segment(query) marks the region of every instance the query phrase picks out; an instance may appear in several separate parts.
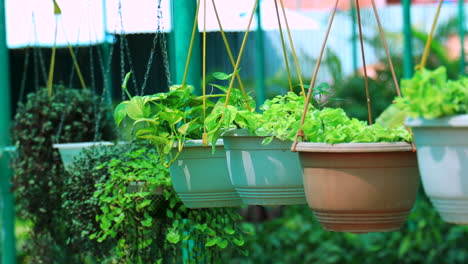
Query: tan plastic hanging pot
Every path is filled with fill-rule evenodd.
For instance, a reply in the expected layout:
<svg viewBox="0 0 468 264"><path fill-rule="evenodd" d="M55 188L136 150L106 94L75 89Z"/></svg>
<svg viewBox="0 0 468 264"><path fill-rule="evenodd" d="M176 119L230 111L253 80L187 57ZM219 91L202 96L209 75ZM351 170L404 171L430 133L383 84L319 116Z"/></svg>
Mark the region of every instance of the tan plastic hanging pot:
<svg viewBox="0 0 468 264"><path fill-rule="evenodd" d="M297 145L304 175L304 186L308 204L324 228L328 230L358 233L390 231L397 230L405 221L415 202L419 181L416 155L408 143L344 143L331 145L323 143L314 143L302 142Z"/></svg>
<svg viewBox="0 0 468 264"><path fill-rule="evenodd" d="M302 167L305 192L308 204L324 228L333 231L359 233L393 231L399 229L405 221L415 202L418 188L419 176L416 155L411 144L405 142L387 143L341 143L332 145L324 143L298 142L299 137L305 138L302 128L307 112L307 104L310 100L313 88L309 90L308 98L304 111L301 127L298 132L292 150L298 151ZM314 86L323 53L339 0L337 0L328 25L328 29L314 73L310 87ZM369 123L372 125L372 121L366 71L365 74L365 81L369 115ZM383 34L376 9L374 3L374 10L379 26L380 33ZM392 72L394 73L384 38L383 39ZM359 5L357 5L359 28L361 33ZM400 94L398 84L394 74L394 80L398 95ZM364 69L365 67L365 60L363 55ZM362 40L361 45L363 51Z"/></svg>

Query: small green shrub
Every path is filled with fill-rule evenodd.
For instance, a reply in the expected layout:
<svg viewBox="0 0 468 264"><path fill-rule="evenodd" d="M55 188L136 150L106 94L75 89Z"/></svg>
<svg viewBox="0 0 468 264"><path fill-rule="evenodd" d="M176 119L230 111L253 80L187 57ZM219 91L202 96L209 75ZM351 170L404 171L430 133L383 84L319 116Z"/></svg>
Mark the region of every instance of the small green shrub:
<svg viewBox="0 0 468 264"><path fill-rule="evenodd" d="M100 112L103 117L99 132L106 135L111 123L103 108L98 107L100 99L89 90L82 90L66 89L62 87L56 87L52 96L48 96L46 88L28 95L26 103L19 104L14 120L12 130L12 139L17 148L17 155L12 162L14 173L13 183L16 202L19 216L27 219L31 219L34 224L33 231L33 239L36 243L30 243L35 251L33 254L39 259L44 256L48 256L46 263L58 262L61 257L66 257L66 253L52 249L65 245L65 240L62 220L65 215L61 207L61 195L63 191L63 182L66 176L58 151L52 148L52 144L57 142L64 143L68 142L91 141L95 139L95 133L97 113ZM62 132L57 133L60 127Z"/></svg>
<svg viewBox="0 0 468 264"><path fill-rule="evenodd" d="M115 241L108 241L100 243L95 240L90 240L89 235L100 230L99 224L96 220L96 215L100 214L100 204L98 199L92 195L96 190L96 185L107 181L110 177L108 170L97 170L96 167L113 159L119 158L128 150L128 146L124 145L117 145L113 146L97 146L84 149L74 161L70 169L69 177L64 182L62 197L62 206L63 210L68 212L69 217L64 220L64 225L67 237L67 243L72 253L84 257L89 254L95 258L99 262L111 255L111 250L115 245Z"/></svg>

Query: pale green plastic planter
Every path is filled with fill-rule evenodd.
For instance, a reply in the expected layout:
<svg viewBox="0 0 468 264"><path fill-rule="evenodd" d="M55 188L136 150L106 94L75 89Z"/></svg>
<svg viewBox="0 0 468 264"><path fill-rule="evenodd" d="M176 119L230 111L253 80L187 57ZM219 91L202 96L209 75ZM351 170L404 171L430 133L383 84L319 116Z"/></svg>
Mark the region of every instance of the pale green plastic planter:
<svg viewBox="0 0 468 264"><path fill-rule="evenodd" d="M186 207L191 208L230 207L241 206L242 202L237 192L236 192L230 179L226 163L226 154L224 149L222 140L218 140L215 153L212 153L212 146L204 147L201 140L189 140L184 144L184 148L178 158L170 168L171 179L175 190ZM173 152L177 151L173 148Z"/></svg>
<svg viewBox="0 0 468 264"><path fill-rule="evenodd" d="M69 143L53 144L53 147L59 150L59 151L65 170L69 171L70 166L72 165L75 158L79 155L82 150L82 149L87 148L94 146L101 146L99 145L107 146L114 145L114 142L102 141L100 142L85 142Z"/></svg>
<svg viewBox="0 0 468 264"><path fill-rule="evenodd" d="M226 132L223 136L226 151L228 167L232 181L237 191L240 195L244 203L250 205L282 205L305 204L306 202L303 183L302 170L298 154L289 150L293 142L287 141L282 141L275 139L268 145L262 145L262 142L265 137L253 136L246 130L240 129Z"/></svg>
<svg viewBox="0 0 468 264"><path fill-rule="evenodd" d="M418 161L424 189L444 221L456 224L468 225L468 114L430 120L419 118L415 119L407 118L406 125L412 128L417 152Z"/></svg>

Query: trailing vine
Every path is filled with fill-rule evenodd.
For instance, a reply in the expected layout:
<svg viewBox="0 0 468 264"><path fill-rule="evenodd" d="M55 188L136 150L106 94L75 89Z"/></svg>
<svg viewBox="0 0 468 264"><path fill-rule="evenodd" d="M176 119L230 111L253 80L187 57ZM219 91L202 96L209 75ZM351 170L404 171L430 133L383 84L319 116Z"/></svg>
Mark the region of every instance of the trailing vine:
<svg viewBox="0 0 468 264"><path fill-rule="evenodd" d="M244 243L244 231L239 223L241 216L233 209L222 208L204 209L189 209L184 206L173 189L168 169L164 166L154 147L143 146L139 148L130 150L119 158L115 158L96 167L97 170L107 170L110 176L109 180L96 185L94 196L98 199L101 211L96 218L101 229L89 236L100 242L111 240L116 240L115 252L122 263L189 263L218 263L220 256L220 251L230 246L241 247Z"/></svg>

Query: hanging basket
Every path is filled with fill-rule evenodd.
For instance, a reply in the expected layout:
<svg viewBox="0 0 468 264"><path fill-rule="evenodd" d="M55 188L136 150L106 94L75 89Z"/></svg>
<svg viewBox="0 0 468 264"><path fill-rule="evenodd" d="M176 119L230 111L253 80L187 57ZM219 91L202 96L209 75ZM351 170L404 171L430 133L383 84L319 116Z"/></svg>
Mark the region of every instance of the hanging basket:
<svg viewBox="0 0 468 264"><path fill-rule="evenodd" d="M85 142L69 143L53 144L53 147L59 150L59 151L65 170L69 171L69 168L72 164L74 160L80 153L84 148L87 148L95 146L110 146L115 144L113 142L105 141L101 141L99 142Z"/></svg>
<svg viewBox="0 0 468 264"><path fill-rule="evenodd" d="M240 198L233 186L228 171L226 161L226 153L224 149L222 140L218 140L214 154L211 146L206 147L202 146L202 140L191 140L185 142L184 147L176 162L170 167L170 171L173 187L186 207L191 208L228 207L233 207L242 205ZM173 152L178 151L174 147Z"/></svg>
<svg viewBox="0 0 468 264"><path fill-rule="evenodd" d="M399 229L405 221L415 202L418 186L418 172L416 156L409 143L343 143L332 145L321 143L312 143L302 142L297 145L301 163L304 169L304 184L308 204L324 228L333 231L359 233L392 231Z"/></svg>
<svg viewBox="0 0 468 264"><path fill-rule="evenodd" d="M303 185L302 172L298 156L298 154L290 151L291 141L282 141L275 139L268 145L262 145L263 137L250 135L249 131L242 129L235 130L226 132L223 136L227 157L229 172L233 183L237 191L245 204L250 205L283 205L304 204L306 203Z"/></svg>
<svg viewBox="0 0 468 264"><path fill-rule="evenodd" d="M417 156L424 189L444 221L456 224L468 225L468 114L430 120L420 118L407 120L406 124L412 128L414 134L417 151Z"/></svg>

